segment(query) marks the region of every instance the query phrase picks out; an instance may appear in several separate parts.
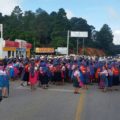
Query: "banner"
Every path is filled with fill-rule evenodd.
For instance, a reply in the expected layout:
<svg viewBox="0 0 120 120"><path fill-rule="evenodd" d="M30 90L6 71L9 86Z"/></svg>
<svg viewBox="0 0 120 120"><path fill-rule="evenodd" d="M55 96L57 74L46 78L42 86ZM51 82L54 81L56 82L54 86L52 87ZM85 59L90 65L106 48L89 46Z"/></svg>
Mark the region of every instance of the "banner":
<svg viewBox="0 0 120 120"><path fill-rule="evenodd" d="M54 48L36 48L35 51L37 53L54 53L55 52Z"/></svg>
<svg viewBox="0 0 120 120"><path fill-rule="evenodd" d="M17 47L15 48L19 47L19 43L17 42L6 40L5 43L5 47Z"/></svg>
<svg viewBox="0 0 120 120"><path fill-rule="evenodd" d="M59 55L60 54L66 55L67 53L67 48L65 47L58 47L56 51Z"/></svg>
<svg viewBox="0 0 120 120"><path fill-rule="evenodd" d="M26 48L30 48L31 49L32 48L32 44L28 43L26 43Z"/></svg>

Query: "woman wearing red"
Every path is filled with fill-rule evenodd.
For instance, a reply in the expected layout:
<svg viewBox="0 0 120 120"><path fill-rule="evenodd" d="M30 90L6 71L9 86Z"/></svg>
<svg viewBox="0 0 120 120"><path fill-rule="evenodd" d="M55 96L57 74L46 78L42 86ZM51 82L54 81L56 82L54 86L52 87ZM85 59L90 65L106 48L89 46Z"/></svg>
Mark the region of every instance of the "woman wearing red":
<svg viewBox="0 0 120 120"><path fill-rule="evenodd" d="M31 86L31 90L34 90L35 88L36 83L37 85L38 77L38 70L37 65L36 67L34 61L32 61L30 66L30 70L29 68L30 73L28 74L30 74L29 77L29 81Z"/></svg>
<svg viewBox="0 0 120 120"><path fill-rule="evenodd" d="M118 86L119 84L119 69L115 64L112 69L113 73L113 84L114 86Z"/></svg>

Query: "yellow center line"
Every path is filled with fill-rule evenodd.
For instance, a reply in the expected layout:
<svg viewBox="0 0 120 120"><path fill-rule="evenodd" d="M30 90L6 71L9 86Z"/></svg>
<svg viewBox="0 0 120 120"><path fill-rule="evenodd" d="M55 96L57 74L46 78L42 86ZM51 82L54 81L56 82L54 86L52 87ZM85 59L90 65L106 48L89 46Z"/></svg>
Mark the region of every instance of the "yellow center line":
<svg viewBox="0 0 120 120"><path fill-rule="evenodd" d="M84 92L81 92L80 98L78 104L76 112L75 120L80 120L81 119L81 115L84 105L85 96L86 92L82 91Z"/></svg>

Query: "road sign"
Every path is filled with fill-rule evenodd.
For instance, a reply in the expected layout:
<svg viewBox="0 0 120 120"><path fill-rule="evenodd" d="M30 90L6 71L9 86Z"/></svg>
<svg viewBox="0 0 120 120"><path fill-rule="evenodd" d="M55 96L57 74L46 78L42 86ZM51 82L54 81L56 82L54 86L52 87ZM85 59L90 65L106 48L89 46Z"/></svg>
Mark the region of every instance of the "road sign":
<svg viewBox="0 0 120 120"><path fill-rule="evenodd" d="M88 36L88 32L86 31L69 31L68 29L67 38L67 56L69 53L69 39L70 37L83 38L83 52L84 50L84 45L85 47L84 42L84 38L87 38ZM79 40L77 38L77 53L78 55L78 50ZM83 53L84 55L84 52Z"/></svg>
<svg viewBox="0 0 120 120"><path fill-rule="evenodd" d="M70 33L70 37L77 37L84 38L88 37L88 32L84 31L85 32L75 31L71 31Z"/></svg>

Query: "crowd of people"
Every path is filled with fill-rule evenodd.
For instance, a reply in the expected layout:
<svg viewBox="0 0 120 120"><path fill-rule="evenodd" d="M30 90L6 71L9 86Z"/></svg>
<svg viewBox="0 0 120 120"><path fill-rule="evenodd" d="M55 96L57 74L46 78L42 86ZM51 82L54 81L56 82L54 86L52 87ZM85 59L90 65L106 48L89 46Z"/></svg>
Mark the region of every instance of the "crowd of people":
<svg viewBox="0 0 120 120"><path fill-rule="evenodd" d="M100 89L105 93L108 89L112 90L112 86L116 86L120 84L120 62L115 60L108 61L110 60L99 61L99 58L97 57L93 59L92 57L79 56L65 57L55 57L41 56L43 57L39 57L33 58L35 57L29 58L12 58L8 59L7 57L4 59L0 61L0 100L2 100L2 98L7 98L9 95L9 80L13 81L19 79L23 80L22 81L21 85L25 87L26 86L30 86L30 87L32 91L36 89L36 85L43 88L43 89L47 89L49 86L49 84L62 85L66 82L74 83L73 84L74 88L74 93L77 94L79 93L79 88L88 89L88 84L90 84L97 83Z"/></svg>

